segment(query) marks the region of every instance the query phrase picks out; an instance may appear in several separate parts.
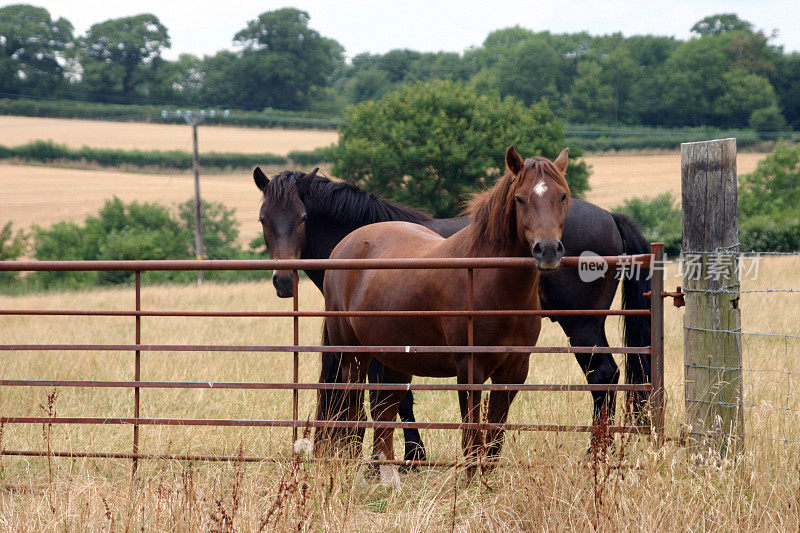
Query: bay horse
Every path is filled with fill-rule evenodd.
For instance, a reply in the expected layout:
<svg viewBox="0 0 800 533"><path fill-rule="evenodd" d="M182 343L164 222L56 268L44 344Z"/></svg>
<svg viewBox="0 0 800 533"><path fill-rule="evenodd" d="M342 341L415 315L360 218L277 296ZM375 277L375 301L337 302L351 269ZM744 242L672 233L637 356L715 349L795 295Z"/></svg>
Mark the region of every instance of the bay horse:
<svg viewBox="0 0 800 533"><path fill-rule="evenodd" d="M434 219L424 212L377 198L353 185L318 176L317 169L307 173L287 170L269 178L256 166L253 174L255 183L264 195L259 217L268 251L276 259L327 259L333 249L347 234L361 226L383 221L400 220L417 223L447 237L469 225L469 218ZM571 199L561 240L568 256L578 256L587 250L602 256L650 253L649 244L629 217L608 211L588 202ZM542 309L610 309L620 278L612 268L592 282L581 281L577 269L560 269L555 272L542 274L539 286ZM605 330L606 316L551 317L562 329L573 346L608 346ZM611 354L574 354L589 384L617 383L619 371ZM650 300L642 295L651 289L649 279L644 276L622 278L622 307L626 309L646 309ZM648 346L650 342L650 324L646 316L624 316L624 342L628 346ZM650 381L650 355L628 354L625 369L626 383L645 383ZM417 429L404 429L405 460L423 460L426 456L423 442ZM336 354L323 353L320 382L341 382L341 371ZM327 390L320 393L317 418L332 420L334 407L340 404L340 391ZM614 419L614 394L593 390L593 420L597 422L603 405L607 405L610 420ZM292 297L291 272L274 272L272 279L278 296ZM635 392L633 407L638 423L649 424L647 409L649 397L646 392ZM400 404L399 415L402 421L415 421L412 394L410 390ZM383 382L383 364L373 358L368 371L369 382ZM312 282L322 291L325 271L305 271ZM370 401L374 404L374 391L370 391Z"/></svg>
<svg viewBox="0 0 800 533"><path fill-rule="evenodd" d="M362 227L349 234L334 248L330 259L489 257L533 257L538 269L516 268L475 269L473 298L475 309L540 309L539 271L556 271L565 252L561 239L571 194L564 173L568 163L568 149L564 149L553 162L539 156L523 160L512 145L505 153L507 171L493 187L473 198L468 209L471 225L446 239L421 225L405 222L385 222ZM450 310L467 308L467 273L463 270L365 270L328 270L323 287L327 311L418 310ZM467 342L467 317L335 317L328 317L325 326L330 345L370 346L381 345L466 346ZM364 383L371 358L380 359L395 383L410 383L412 376L456 377L458 384L468 383L470 357L461 353L342 353L340 357L343 383ZM541 316L482 316L474 318L474 341L477 346L508 346L535 345L541 329ZM473 363L474 383L523 384L527 377L530 353L477 353ZM489 397L487 423L504 424L517 391L492 391ZM393 421L405 390L378 391L377 421ZM462 431L462 450L473 472L483 445L480 431L470 428ZM363 420L363 390L344 390L343 409L347 420ZM374 441L379 458L394 460L392 428L376 428ZM337 429L333 447L345 446L360 454L360 433L351 429ZM496 459L503 447L504 429L494 428L487 430L487 457ZM459 403L463 422L471 420L466 391L459 391ZM479 410L481 391L474 391L473 409ZM382 482L387 482L385 469L381 472Z"/></svg>

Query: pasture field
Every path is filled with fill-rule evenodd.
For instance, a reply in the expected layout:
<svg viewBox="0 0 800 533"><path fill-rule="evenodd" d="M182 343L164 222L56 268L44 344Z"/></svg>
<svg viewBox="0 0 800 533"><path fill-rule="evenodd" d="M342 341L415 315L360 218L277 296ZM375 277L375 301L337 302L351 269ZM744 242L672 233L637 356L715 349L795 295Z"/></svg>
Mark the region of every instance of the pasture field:
<svg viewBox="0 0 800 533"><path fill-rule="evenodd" d="M34 223L44 226L63 220L82 221L86 215L96 213L105 201L115 195L126 201L135 200L157 202L168 205L182 202L193 196L193 177L192 173L174 174L139 174L108 170L90 170L7 164L0 163L0 196L3 200L0 209L0 223L10 219L19 227L28 228ZM680 201L680 156L677 152L653 155L592 155L585 158L593 168L588 199L605 208L611 209L621 204L624 199L636 196L651 196L671 190ZM242 241L246 243L261 231L256 222L260 198L249 173L235 174L201 174L201 193L204 199L222 202L235 209L241 225ZM767 154L741 153L737 156L739 173L753 172L756 163ZM276 172L282 169L269 167L266 172Z"/></svg>
<svg viewBox="0 0 800 533"><path fill-rule="evenodd" d="M10 116L0 116L0 145L16 146L37 140L49 140L75 148L81 147L150 150L179 150L192 153L192 134L189 125L130 122L109 122L89 120ZM271 153L286 156L291 150L308 150L329 145L336 142L338 134L334 131L269 128L251 128L211 125L202 125L198 130L199 152Z"/></svg>
<svg viewBox="0 0 800 533"><path fill-rule="evenodd" d="M415 531L617 530L796 530L800 524L800 475L797 442L800 438L799 337L744 337L744 368L762 370L745 373L746 449L739 462L701 461L672 439L656 450L646 437L618 438L615 453L606 461L591 461L586 453L588 435L511 433L502 457L526 466L504 466L467 487L456 471L434 467L404 476L401 493L364 480L356 466L315 463L195 463L143 461L137 479L130 481L130 461L1 457L0 527L10 530L49 529L247 530L276 529ZM287 354L143 352L142 380L291 381L291 356ZM142 417L291 418L291 391L169 390L142 390ZM258 428L194 428L144 427L141 431L141 451L282 455L291 454L290 430ZM291 319L142 318L143 343L274 344L291 342ZM291 301L277 299L269 280L231 285L209 283L201 287L148 285L145 272L142 309L242 310L291 309ZM2 378L132 379L133 353L5 352L0 363ZM133 343L133 318L46 317L1 317L2 343ZM123 426L66 426L6 425L0 432L1 449L29 449L130 451L132 430ZM800 294L741 294L743 331L799 335ZM588 393L520 393L511 410L511 422L589 423L590 405ZM0 297L0 308L133 309L133 289L126 288ZM60 416L129 416L132 412L132 390L59 388L52 409ZM676 438L683 427L682 311L666 304L667 433ZM527 383L581 383L585 381L572 355L534 355ZM743 280L743 289L797 288L800 256L764 258L756 281ZM40 416L46 411L49 388L0 388L0 407L4 414ZM418 392L416 412L418 420L458 420L456 394L451 392ZM453 431L423 431L431 459L458 459L460 438ZM321 309L322 297L309 281L301 282L301 309ZM321 328L319 319L301 319L301 343L317 344ZM565 345L566 339L558 328L545 320L539 345ZM302 354L302 381L315 381L318 374L318 355ZM300 418L314 418L314 393L301 391ZM618 319L608 319L609 342L621 343ZM679 284L674 264L669 266L666 288Z"/></svg>

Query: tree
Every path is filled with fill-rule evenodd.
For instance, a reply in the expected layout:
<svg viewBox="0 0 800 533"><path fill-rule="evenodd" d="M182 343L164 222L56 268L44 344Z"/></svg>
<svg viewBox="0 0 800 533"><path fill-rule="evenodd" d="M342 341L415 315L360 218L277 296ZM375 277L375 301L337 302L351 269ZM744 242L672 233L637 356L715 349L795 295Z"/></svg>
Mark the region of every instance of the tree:
<svg viewBox="0 0 800 533"><path fill-rule="evenodd" d="M73 35L73 25L63 17L53 21L48 10L28 5L16 4L0 8L0 92L13 93L18 94L25 89L41 95L60 86L64 83L62 63L65 51L72 45Z"/></svg>
<svg viewBox="0 0 800 533"><path fill-rule="evenodd" d="M724 14L717 14L706 17L702 19L693 25L690 31L699 35L713 36L735 31L740 31L752 33L754 28L752 23L742 20L734 13L726 13Z"/></svg>
<svg viewBox="0 0 800 533"><path fill-rule="evenodd" d="M493 65L479 73L474 79L477 86L482 90L496 89L503 96L513 95L528 104L547 98L551 101L558 103L560 99L557 83L562 61L561 57L544 34L535 34L520 43L504 50Z"/></svg>
<svg viewBox="0 0 800 533"><path fill-rule="evenodd" d="M800 130L800 52L793 52L780 57L777 63L776 73L773 77L772 82L778 96L783 115L789 124L797 130Z"/></svg>
<svg viewBox="0 0 800 533"><path fill-rule="evenodd" d="M667 75L665 100L669 113L667 119L670 124L699 126L714 123L715 100L724 90L723 76L727 70L728 62L724 49L724 43L719 39L712 37L701 37L682 43L669 58L665 66Z"/></svg>
<svg viewBox="0 0 800 533"><path fill-rule="evenodd" d="M161 100L191 104L201 102L200 96L206 76L203 60L196 56L189 54L181 54L176 61L166 61L160 62L158 69L154 71L150 81L149 96Z"/></svg>
<svg viewBox="0 0 800 533"><path fill-rule="evenodd" d="M601 65L593 61L583 61L578 65L577 74L568 98L570 116L572 121L585 124L607 123L612 116L614 107L614 97L612 88L603 82Z"/></svg>
<svg viewBox="0 0 800 533"><path fill-rule="evenodd" d="M171 47L171 43L167 28L153 14L142 14L134 16L108 20L91 26L86 35L79 42L84 66L84 83L89 90L98 94L113 93L125 96L133 96L135 87L146 75L149 67L159 62L163 49Z"/></svg>
<svg viewBox="0 0 800 533"><path fill-rule="evenodd" d="M735 68L722 75L722 92L714 102L715 111L718 116L716 122L721 125L731 127L746 127L753 112L763 108L777 108L777 100L774 90L767 79L755 74L750 74L743 70Z"/></svg>
<svg viewBox="0 0 800 533"><path fill-rule="evenodd" d="M505 149L512 144L527 158L538 154L554 159L565 146L565 130L545 104L539 103L527 107L518 99L509 97L502 99L494 92L480 92L469 86L454 81L410 84L384 96L381 100L364 102L348 109L345 115L346 125L341 128L339 142L334 151L334 174L371 192L427 210L437 216L454 216L472 191L491 185L505 168L504 157ZM574 196L581 197L588 188L588 171L585 163L578 160L579 152L573 151L567 176Z"/></svg>
<svg viewBox="0 0 800 533"><path fill-rule="evenodd" d="M239 59L234 63L231 83L235 85L239 94L238 104L253 109L271 107L281 109L302 109L307 106L312 88L329 86L332 82L336 72L343 64L343 48L337 41L322 36L316 31L308 27L309 13L292 8L285 8L262 14L234 36L234 44L242 49Z"/></svg>

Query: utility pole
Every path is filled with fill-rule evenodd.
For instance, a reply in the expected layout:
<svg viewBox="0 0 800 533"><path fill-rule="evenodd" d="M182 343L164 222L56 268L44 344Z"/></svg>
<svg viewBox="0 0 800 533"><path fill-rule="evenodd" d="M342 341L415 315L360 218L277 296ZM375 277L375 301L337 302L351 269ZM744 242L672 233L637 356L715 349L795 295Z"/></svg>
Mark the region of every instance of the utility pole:
<svg viewBox="0 0 800 533"><path fill-rule="evenodd" d="M204 111L194 117L190 110L184 114L184 118L188 124L192 126L193 148L193 162L194 180L195 202L195 245L196 259L200 260L204 257L203 234L202 226L201 205L199 174L198 147L198 141L197 128L204 120L206 115ZM198 270L198 285L202 284L204 280L204 270Z"/></svg>
<svg viewBox="0 0 800 533"><path fill-rule="evenodd" d="M204 259L204 250L199 175L198 133L196 128L205 121L206 116L210 116L213 120L217 115L217 111L213 108L207 114L205 110L200 110L198 114L193 114L191 110L170 112L166 110L162 110L161 115L162 119L166 119L171 116L176 117L183 117L187 124L192 127L193 149L193 161L195 204L195 258L199 260ZM204 280L204 270L198 271L198 285L201 285ZM226 109L222 114L226 118L230 116L230 110Z"/></svg>

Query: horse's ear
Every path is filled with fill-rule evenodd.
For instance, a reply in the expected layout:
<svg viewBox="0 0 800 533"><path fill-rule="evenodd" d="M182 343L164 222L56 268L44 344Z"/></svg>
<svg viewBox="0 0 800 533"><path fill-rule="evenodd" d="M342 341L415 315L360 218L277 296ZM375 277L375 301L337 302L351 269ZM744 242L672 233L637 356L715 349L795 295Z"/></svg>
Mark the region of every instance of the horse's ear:
<svg viewBox="0 0 800 533"><path fill-rule="evenodd" d="M505 158L507 167L514 175L518 175L524 166L524 161L515 149L513 145L510 145L506 152Z"/></svg>
<svg viewBox="0 0 800 533"><path fill-rule="evenodd" d="M562 174L566 171L569 162L568 153L570 148L564 148L560 153L554 162L554 164Z"/></svg>
<svg viewBox="0 0 800 533"><path fill-rule="evenodd" d="M266 187L269 182L269 178L263 173L260 167L256 167L253 172L253 175L255 183L259 189L259 190L264 191Z"/></svg>
<svg viewBox="0 0 800 533"><path fill-rule="evenodd" d="M316 167L315 169L308 173L296 179L297 188L299 193L302 195L304 195L309 192L312 183L320 167Z"/></svg>

